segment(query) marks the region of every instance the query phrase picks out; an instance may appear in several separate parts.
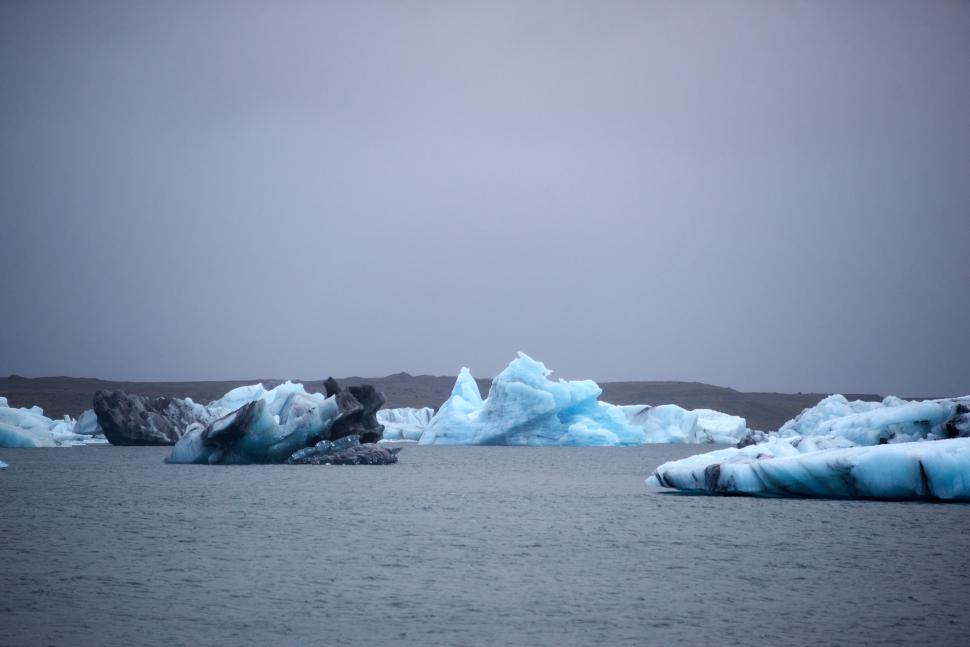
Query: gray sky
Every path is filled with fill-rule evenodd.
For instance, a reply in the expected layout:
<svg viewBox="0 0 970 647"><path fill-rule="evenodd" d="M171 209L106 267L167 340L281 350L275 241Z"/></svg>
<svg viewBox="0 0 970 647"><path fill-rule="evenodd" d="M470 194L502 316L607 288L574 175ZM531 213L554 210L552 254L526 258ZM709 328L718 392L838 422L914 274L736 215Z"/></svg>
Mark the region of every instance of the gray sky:
<svg viewBox="0 0 970 647"><path fill-rule="evenodd" d="M0 2L0 277L0 373L143 379L186 379L388 374L395 371L452 375L464 364L481 376L494 375L521 349L569 378L699 380L747 390L870 391L911 395L970 393L970 256L970 2L341 2Z"/></svg>

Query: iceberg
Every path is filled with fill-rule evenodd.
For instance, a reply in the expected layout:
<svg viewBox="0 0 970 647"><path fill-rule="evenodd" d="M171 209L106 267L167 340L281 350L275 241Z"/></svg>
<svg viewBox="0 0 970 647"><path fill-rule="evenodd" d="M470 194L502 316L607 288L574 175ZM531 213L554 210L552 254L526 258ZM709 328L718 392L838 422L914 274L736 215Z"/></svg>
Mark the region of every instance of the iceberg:
<svg viewBox="0 0 970 647"><path fill-rule="evenodd" d="M97 416L93 409L87 409L78 418L73 430L76 434L88 436L103 436L103 432L98 423Z"/></svg>
<svg viewBox="0 0 970 647"><path fill-rule="evenodd" d="M753 433L733 447L661 464L647 480L649 486L715 494L841 498L914 499L957 501L970 500L970 397L912 402L890 397L880 403L848 402L843 396L830 396L790 421L776 433Z"/></svg>
<svg viewBox="0 0 970 647"><path fill-rule="evenodd" d="M50 447L57 446L50 431L53 421L43 415L43 411L40 407L22 408L14 408L9 406L6 398L0 397L0 446L13 448L22 447Z"/></svg>
<svg viewBox="0 0 970 647"><path fill-rule="evenodd" d="M171 463L220 464L283 463L310 448L351 436L366 444L379 441L383 430L375 414L386 399L369 384L342 389L331 377L325 383L327 395L306 392L302 384L287 382L267 391L261 384L235 389L219 400L210 403L207 413L212 416L223 414L207 423L197 421L190 423L176 443L167 461ZM362 456L370 450L358 450ZM240 406L234 410L230 408L241 402Z"/></svg>
<svg viewBox="0 0 970 647"><path fill-rule="evenodd" d="M795 418L785 423L778 431L779 436L841 436L861 445L870 445L882 443L907 442L922 439L941 439L962 435L955 425L970 411L970 397L919 401L907 401L891 396L879 402L848 401L843 395L831 395L812 407L804 410Z"/></svg>
<svg viewBox="0 0 970 647"><path fill-rule="evenodd" d="M434 415L434 411L431 407L417 408L408 408L383 409L377 412L377 421L384 426L383 441L418 441Z"/></svg>
<svg viewBox="0 0 970 647"><path fill-rule="evenodd" d="M334 399L315 405L296 394L294 404L287 407L288 415L281 417L272 413L267 402L262 399L255 400L203 427L199 424L192 425L173 448L168 463L226 464L275 463L283 462L296 451L316 442L319 436L325 433L339 413Z"/></svg>
<svg viewBox="0 0 970 647"><path fill-rule="evenodd" d="M382 439L383 427L377 419L377 413L386 401L384 394L377 391L372 385L366 384L341 388L331 376L324 383L327 395L335 397L341 414L334 422L329 434L332 440L352 435L358 435L362 444L378 443Z"/></svg>
<svg viewBox="0 0 970 647"><path fill-rule="evenodd" d="M9 467L8 464L1 460L0 461L0 470L3 470L8 468Z"/></svg>
<svg viewBox="0 0 970 647"><path fill-rule="evenodd" d="M419 440L419 444L425 445L436 444L469 444L475 435L474 421L480 412L484 403L478 386L467 367L463 367L460 371L450 396L441 406L431 420Z"/></svg>
<svg viewBox="0 0 970 647"><path fill-rule="evenodd" d="M730 444L737 443L749 433L745 418L709 409L688 410L672 404L666 404L652 407L637 405L621 407L630 423L639 427L644 431L646 443L721 443Z"/></svg>
<svg viewBox="0 0 970 647"><path fill-rule="evenodd" d="M427 426L419 441L421 445L444 444L512 445L636 445L644 442L645 435L642 429L629 423L622 408L597 401L602 391L596 383L590 380L552 382L548 377L551 372L541 363L520 352L517 357L493 381L487 398L483 400L477 385L467 368L462 368L449 399L443 404Z"/></svg>
<svg viewBox="0 0 970 647"><path fill-rule="evenodd" d="M862 498L902 500L970 501L970 438L859 446L841 437L812 437L792 438L778 437L764 443L716 451L661 465L647 480L647 485L697 492L778 497Z"/></svg>
<svg viewBox="0 0 970 647"><path fill-rule="evenodd" d="M117 391L101 390L95 394L93 404L98 426L102 429L105 436L112 445L173 445L192 424L207 424L214 416L207 408L194 402L189 398L149 397Z"/></svg>
<svg viewBox="0 0 970 647"><path fill-rule="evenodd" d="M74 445L104 443L104 439L87 435L81 435L74 432L76 422L67 415L62 419L53 420L45 416L42 408L36 406L28 408L18 408L10 407L5 397L0 397L0 447L19 448L68 446Z"/></svg>
<svg viewBox="0 0 970 647"><path fill-rule="evenodd" d="M343 437L334 442L323 440L310 447L297 451L287 459L287 464L338 465L383 465L396 463L400 448L388 448L375 443L362 444L358 435L352 435Z"/></svg>

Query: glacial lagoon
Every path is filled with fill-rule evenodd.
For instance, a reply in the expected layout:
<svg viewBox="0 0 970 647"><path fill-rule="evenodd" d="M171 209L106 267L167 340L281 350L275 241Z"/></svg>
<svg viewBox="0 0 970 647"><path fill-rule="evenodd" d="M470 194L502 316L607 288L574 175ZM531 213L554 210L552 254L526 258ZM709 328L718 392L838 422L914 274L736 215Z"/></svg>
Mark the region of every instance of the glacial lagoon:
<svg viewBox="0 0 970 647"><path fill-rule="evenodd" d="M970 567L970 505L702 496L645 488L644 479L660 464L699 452L697 445L647 445L639 447L420 447L409 443L396 465L380 467L168 465L169 447L80 447L69 449L0 449L8 468L0 473L0 645L86 645L395 644L418 645L491 644L569 645L718 644L958 644L970 631L965 605Z"/></svg>

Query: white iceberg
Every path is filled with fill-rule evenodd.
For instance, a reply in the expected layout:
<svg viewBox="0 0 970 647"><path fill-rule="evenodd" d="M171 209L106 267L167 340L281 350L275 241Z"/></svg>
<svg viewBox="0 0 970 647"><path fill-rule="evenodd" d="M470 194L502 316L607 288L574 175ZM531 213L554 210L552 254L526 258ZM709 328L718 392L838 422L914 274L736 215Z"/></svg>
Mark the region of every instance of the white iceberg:
<svg viewBox="0 0 970 647"><path fill-rule="evenodd" d="M553 382L546 377L551 373L543 364L520 352L517 357L493 380L487 399L482 399L478 387L467 368L461 370L451 396L439 409L420 438L420 444L533 445L636 445L644 442L644 432L638 427L629 423L622 408L599 402L601 389L591 380Z"/></svg>
<svg viewBox="0 0 970 647"><path fill-rule="evenodd" d="M880 402L848 401L843 395L831 395L812 407L804 410L795 418L785 423L778 431L779 436L841 436L861 445L870 445L882 443L908 442L921 439L942 439L959 435L954 426L954 417L969 412L970 398L962 398L919 401L907 401L891 396Z"/></svg>
<svg viewBox="0 0 970 647"><path fill-rule="evenodd" d="M882 403L850 403L841 396L831 396L784 425L776 434L753 434L738 446L701 454L660 465L646 481L651 486L718 494L844 498L970 500L970 397L912 402L887 397Z"/></svg>
<svg viewBox="0 0 970 647"><path fill-rule="evenodd" d="M378 422L384 426L383 441L418 441L434 415L434 411L431 407L417 408L406 408L381 409L376 414Z"/></svg>
<svg viewBox="0 0 970 647"><path fill-rule="evenodd" d="M0 470L2 470L8 468L8 464L1 460L0 461Z"/></svg>
<svg viewBox="0 0 970 647"><path fill-rule="evenodd" d="M271 415L279 416L293 395L305 396L311 400L321 403L327 397L319 393L308 393L302 383L287 381L271 389L267 389L260 383L238 387L229 391L224 396L204 406L212 417L220 417L237 410L243 406L257 400L265 401Z"/></svg>
<svg viewBox="0 0 970 647"><path fill-rule="evenodd" d="M739 448L730 448L660 465L646 482L650 486L716 494L733 494L782 497L865 498L901 500L920 499L955 501L970 501L970 437L868 446L852 446L851 441L838 437L775 438L766 442Z"/></svg>
<svg viewBox="0 0 970 647"><path fill-rule="evenodd" d="M82 444L105 443L104 439L74 433L75 421L67 415L62 419L53 420L45 416L42 408L36 406L29 408L18 408L10 407L5 397L0 397L0 447L21 448L68 446Z"/></svg>
<svg viewBox="0 0 970 647"><path fill-rule="evenodd" d="M629 422L643 429L646 443L721 443L730 444L737 443L749 433L745 418L709 409L688 410L672 404L651 407L639 405L625 406L620 407L626 415Z"/></svg>
<svg viewBox="0 0 970 647"><path fill-rule="evenodd" d="M9 407L6 398L0 396L0 447L50 447L57 446L49 429L53 421L43 415L43 409L34 406L29 409Z"/></svg>

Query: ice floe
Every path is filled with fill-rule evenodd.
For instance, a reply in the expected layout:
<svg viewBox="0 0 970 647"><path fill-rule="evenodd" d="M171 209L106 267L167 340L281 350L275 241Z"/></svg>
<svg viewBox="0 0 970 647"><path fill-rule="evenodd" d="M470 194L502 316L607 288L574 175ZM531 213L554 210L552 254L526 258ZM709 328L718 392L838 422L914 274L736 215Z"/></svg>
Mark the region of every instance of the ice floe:
<svg viewBox="0 0 970 647"><path fill-rule="evenodd" d="M824 449L804 437L802 443L794 444L795 438L775 438L760 444L720 450L661 465L647 481L648 485L697 492L783 497L866 498L902 500L925 499L970 501L970 438L963 438L863 446L836 447L839 443L851 445L851 441L838 437L817 437L826 440Z"/></svg>
<svg viewBox="0 0 970 647"><path fill-rule="evenodd" d="M849 498L970 500L970 397L910 402L890 397L880 403L848 402L843 396L830 396L784 425L777 433L753 433L736 446L661 464L647 480L647 485L716 494Z"/></svg>

